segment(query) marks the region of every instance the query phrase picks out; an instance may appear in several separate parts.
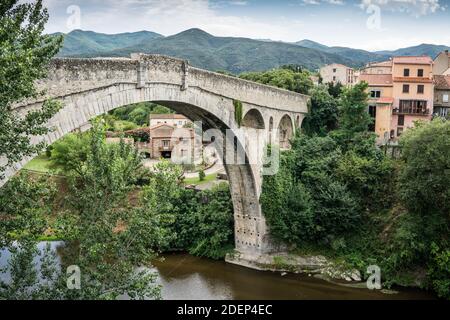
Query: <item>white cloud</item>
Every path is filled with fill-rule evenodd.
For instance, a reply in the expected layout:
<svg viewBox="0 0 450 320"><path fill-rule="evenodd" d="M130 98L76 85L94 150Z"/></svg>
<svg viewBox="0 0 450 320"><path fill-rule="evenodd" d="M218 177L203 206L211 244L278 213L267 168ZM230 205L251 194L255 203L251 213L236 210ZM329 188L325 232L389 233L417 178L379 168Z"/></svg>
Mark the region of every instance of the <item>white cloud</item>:
<svg viewBox="0 0 450 320"><path fill-rule="evenodd" d="M441 9L443 10L444 8L439 2L439 0L362 0L360 6L365 9L372 5L376 5L383 9L391 11L396 11L405 12L416 16L420 16L429 14L434 13Z"/></svg>
<svg viewBox="0 0 450 320"><path fill-rule="evenodd" d="M199 28L218 36L234 36L256 38L269 38L279 40L293 39L293 28L298 30L303 26L301 22L278 17L277 22L256 19L248 16L225 14L216 8L215 4L207 0L130 0L126 1L118 0L83 0L75 1L65 0L59 1L47 0L51 10L59 8L64 13L68 3L79 5L81 12L81 29L107 33L114 33L135 31L146 29L166 35L172 35L190 28ZM50 24L47 31L51 32L60 31L67 32L66 21L68 17L63 14L54 15L50 12ZM227 3L242 6L247 1L227 1Z"/></svg>

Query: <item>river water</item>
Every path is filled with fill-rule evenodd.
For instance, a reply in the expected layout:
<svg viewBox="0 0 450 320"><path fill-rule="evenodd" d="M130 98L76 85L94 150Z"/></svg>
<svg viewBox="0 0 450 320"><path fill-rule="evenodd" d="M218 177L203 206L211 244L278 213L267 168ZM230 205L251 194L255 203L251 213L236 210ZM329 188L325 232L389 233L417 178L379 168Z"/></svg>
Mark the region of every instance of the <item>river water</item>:
<svg viewBox="0 0 450 320"><path fill-rule="evenodd" d="M258 271L230 264L225 262L195 257L187 254L169 254L163 255L165 259L161 262L156 261L154 264L160 276L159 280L162 285L162 295L164 299L266 299L270 300L295 299L420 299L434 299L432 295L424 291L407 289L398 289L398 294L385 294L379 291L373 291L366 289L352 288L327 282L307 275L289 274L282 276L280 272Z"/></svg>
<svg viewBox="0 0 450 320"><path fill-rule="evenodd" d="M218 261L192 256L188 254L177 253L175 254L164 254L162 258L154 262L154 266L159 275L158 281L162 286L162 297L167 300L176 299L265 299L269 300L284 299L434 299L433 295L424 291L408 289L398 289L398 294L385 294L379 291L372 291L367 289L353 288L330 283L307 275L291 274L282 275L278 272L268 272L254 270L230 264L223 261ZM0 268L6 266L10 256L8 250L0 250ZM0 274L1 280L9 281L9 273ZM52 242L51 246L53 250L57 249L61 242ZM37 247L42 251L45 247L46 242L40 242ZM40 264L39 259L34 259L38 269Z"/></svg>

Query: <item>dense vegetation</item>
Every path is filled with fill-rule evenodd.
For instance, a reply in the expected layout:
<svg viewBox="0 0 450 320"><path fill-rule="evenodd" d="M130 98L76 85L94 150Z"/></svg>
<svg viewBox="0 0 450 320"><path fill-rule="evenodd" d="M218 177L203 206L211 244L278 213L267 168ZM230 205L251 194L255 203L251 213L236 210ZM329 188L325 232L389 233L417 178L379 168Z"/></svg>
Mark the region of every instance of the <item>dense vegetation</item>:
<svg viewBox="0 0 450 320"><path fill-rule="evenodd" d="M122 131L131 130L143 126L149 126L149 119L151 114L162 114L171 113L175 112L166 107L152 103L148 102L143 102L117 108L111 111L106 115L103 116L106 122L108 129L114 131Z"/></svg>
<svg viewBox="0 0 450 320"><path fill-rule="evenodd" d="M41 150L44 144L33 145L30 141L30 136L44 134L49 131L45 126L46 122L57 112L60 107L55 101L48 101L43 104L42 108L31 111L20 117L12 110L13 104L29 98L34 98L40 95L33 84L35 79L43 78L46 73L46 67L49 61L58 51L62 42L62 37L50 37L42 34L48 18L47 10L43 8L41 0L31 3L18 4L18 1L8 0L0 4L0 106L0 179L6 168L21 160L25 156L33 155L37 150Z"/></svg>
<svg viewBox="0 0 450 320"><path fill-rule="evenodd" d="M74 158L58 157L54 165L64 167L67 178L57 182L51 177L36 179L22 174L10 180L0 191L0 247L7 247L12 253L7 269L12 275L12 282L6 283L0 281L0 298L18 299L113 299L125 295L135 298L159 298L159 287L154 283L156 275L147 268L158 252L170 250L186 250L193 254L217 259L223 257L233 244L233 222L230 195L227 185L201 192L185 189L182 183L182 169L178 166L165 161L158 164L154 173L141 168L141 158L135 148L122 142L108 145L105 141L105 127L99 122L94 122L93 128L88 133L73 135L66 144L66 148L76 147L80 150L68 150ZM37 240L54 238L64 240L65 244L57 251L63 256L61 269L57 266L55 253L48 248L40 254L36 247ZM67 275L61 271L70 265L77 265L82 272L81 290L68 290L66 286ZM37 269L32 259L46 261ZM136 271L136 267L143 267Z"/></svg>
<svg viewBox="0 0 450 320"><path fill-rule="evenodd" d="M261 201L268 223L275 238L291 245L294 251L322 253L361 270L363 274L368 265L375 264L381 267L384 284L418 285L435 290L439 296L449 298L450 216L450 177L448 169L450 165L450 122L438 118L428 124L417 124L416 128L408 130L401 138L402 158L398 160L387 158L380 149L375 146L374 136L367 129L371 121L367 114L367 85L361 84L342 91L337 101L328 94L325 87L312 89L311 114L304 120L304 130L293 139L291 150L282 153L280 170L275 176L265 176Z"/></svg>
<svg viewBox="0 0 450 320"><path fill-rule="evenodd" d="M260 72L256 72L242 73L239 77L243 79L283 88L287 90L293 91L304 94L308 94L309 90L313 87L313 83L310 79L310 73L306 70L300 70L298 71L286 68L275 69L275 70Z"/></svg>

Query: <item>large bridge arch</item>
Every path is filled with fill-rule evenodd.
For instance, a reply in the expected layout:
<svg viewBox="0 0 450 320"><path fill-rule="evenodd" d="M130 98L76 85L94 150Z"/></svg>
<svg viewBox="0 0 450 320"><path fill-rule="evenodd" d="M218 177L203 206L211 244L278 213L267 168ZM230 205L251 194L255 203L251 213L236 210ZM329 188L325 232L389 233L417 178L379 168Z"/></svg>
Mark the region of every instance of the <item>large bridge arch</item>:
<svg viewBox="0 0 450 320"><path fill-rule="evenodd" d="M204 129L217 129L223 132L229 130L237 132L240 128L236 121L234 103L235 99L241 101L244 109L243 129L244 135L237 135L237 141L225 138L223 154L235 149L236 142L243 149L248 142L247 132L254 129L266 130L262 136L268 137L269 122L278 124L278 120L287 114L291 119L298 115L302 118L306 112L307 97L302 95L190 67L186 61L157 55L133 55L131 59L55 59L50 66L49 76L37 83L39 89L45 89L48 95L41 100L26 101L15 106L14 110L20 115L40 106L46 98L54 98L60 100L64 106L47 124L54 130L45 136L33 137L32 142L36 143L45 140L49 145L73 130L86 128L90 119L122 106L146 101L155 102L169 107L195 121L201 121ZM234 209L236 249L240 252L253 253L260 253L272 250L264 217L259 202L261 187L261 164L242 163L224 163L229 179ZM11 176L31 159L27 157L7 170L5 179L0 182L0 187ZM259 143L267 143L264 137ZM246 161L249 156L245 154Z"/></svg>

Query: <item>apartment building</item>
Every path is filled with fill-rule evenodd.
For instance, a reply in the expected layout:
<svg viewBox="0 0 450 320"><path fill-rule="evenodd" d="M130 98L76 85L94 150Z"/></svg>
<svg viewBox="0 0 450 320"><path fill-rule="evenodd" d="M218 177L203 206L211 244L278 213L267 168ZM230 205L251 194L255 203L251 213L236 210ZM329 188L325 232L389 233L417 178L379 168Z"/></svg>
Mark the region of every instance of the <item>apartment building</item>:
<svg viewBox="0 0 450 320"><path fill-rule="evenodd" d="M319 72L323 83L331 83L335 84L339 82L344 85L352 85L356 83L357 74L355 72L352 68L346 66L341 64L333 63L334 64L327 65L321 68L320 68Z"/></svg>
<svg viewBox="0 0 450 320"><path fill-rule="evenodd" d="M378 143L384 143L389 140L394 141L408 128L413 127L415 121L422 120L427 121L431 119L433 110L434 96L433 65L433 60L427 56L400 56L388 61L368 64L361 71L358 81L364 81L368 83L369 87L369 106L368 111L374 120L374 123L371 129L378 135ZM444 92L441 100L446 97ZM443 81L441 86L445 88Z"/></svg>
<svg viewBox="0 0 450 320"><path fill-rule="evenodd" d="M420 120L431 120L431 116L433 108L434 87L433 80L433 60L427 56L415 56L410 57L394 57L392 70L393 84L393 109L391 123L391 138L399 137L405 129L409 128L414 126L414 122Z"/></svg>
<svg viewBox="0 0 450 320"><path fill-rule="evenodd" d="M392 74L392 60L388 60L386 61L369 63L363 68L359 71L361 75L368 74Z"/></svg>
<svg viewBox="0 0 450 320"><path fill-rule="evenodd" d="M390 136L392 117L392 106L394 101L393 96L393 80L391 74L369 74L365 73L360 75L359 81L364 81L368 83L369 87L369 113L374 121L370 129L376 133L380 142L384 139L389 140Z"/></svg>

